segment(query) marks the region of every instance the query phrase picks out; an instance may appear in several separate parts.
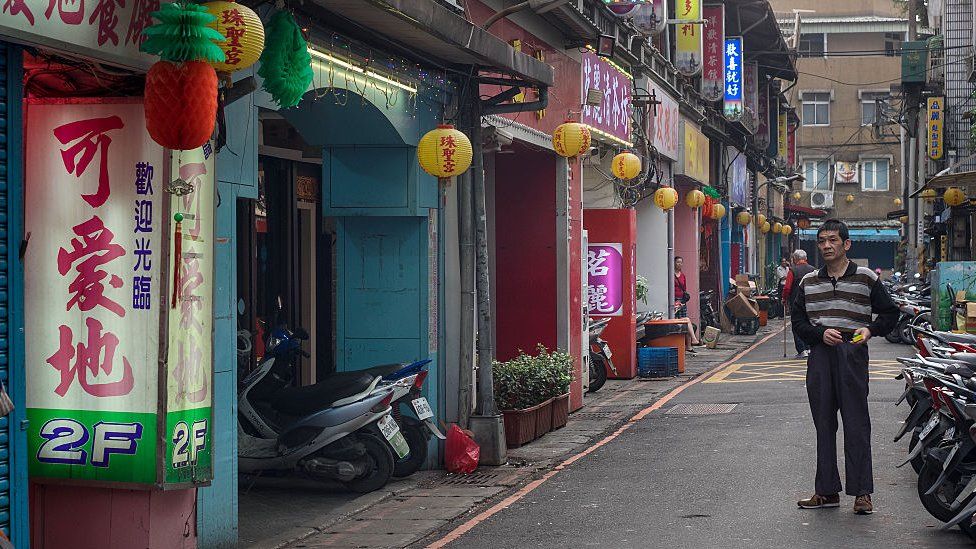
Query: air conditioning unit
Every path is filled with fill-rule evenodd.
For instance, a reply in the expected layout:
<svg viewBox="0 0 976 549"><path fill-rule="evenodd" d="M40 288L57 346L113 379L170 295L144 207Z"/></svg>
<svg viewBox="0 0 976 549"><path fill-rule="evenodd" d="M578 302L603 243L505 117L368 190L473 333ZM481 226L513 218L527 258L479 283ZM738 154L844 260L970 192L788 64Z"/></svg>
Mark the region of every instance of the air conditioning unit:
<svg viewBox="0 0 976 549"><path fill-rule="evenodd" d="M812 191L810 197L811 207L819 209L829 209L834 207L834 197L832 191Z"/></svg>

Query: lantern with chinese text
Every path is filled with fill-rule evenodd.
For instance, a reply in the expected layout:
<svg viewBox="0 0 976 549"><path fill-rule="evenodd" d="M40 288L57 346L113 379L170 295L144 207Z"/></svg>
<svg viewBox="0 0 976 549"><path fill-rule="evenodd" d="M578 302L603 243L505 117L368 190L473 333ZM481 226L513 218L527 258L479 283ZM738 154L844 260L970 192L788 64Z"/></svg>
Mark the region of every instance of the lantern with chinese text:
<svg viewBox="0 0 976 549"><path fill-rule="evenodd" d="M810 228L811 224L811 222L809 218L800 218L797 220L797 224L798 228L802 229L806 229Z"/></svg>
<svg viewBox="0 0 976 549"><path fill-rule="evenodd" d="M750 213L746 211L742 211L737 214L736 219L737 223L742 226L746 226L750 224L752 217Z"/></svg>
<svg viewBox="0 0 976 549"><path fill-rule="evenodd" d="M685 200L687 205L692 208L697 208L702 206L705 202L706 198L703 192L697 189L693 189L686 194L686 198Z"/></svg>
<svg viewBox="0 0 976 549"><path fill-rule="evenodd" d="M967 199L966 195L959 187L949 187L943 195L943 199L948 206L952 207L961 206Z"/></svg>
<svg viewBox="0 0 976 549"><path fill-rule="evenodd" d="M898 217L899 222L903 224L908 224L910 219L909 220L909 216L905 215Z"/></svg>
<svg viewBox="0 0 976 549"><path fill-rule="evenodd" d="M422 137L417 146L417 156L422 169L430 175L440 178L450 178L467 171L471 164L472 158L472 145L466 135L448 124L443 124L428 132Z"/></svg>
<svg viewBox="0 0 976 549"><path fill-rule="evenodd" d="M589 128L583 124L571 121L566 121L555 129L553 135L553 148L558 155L569 158L574 158L586 153L589 149L591 141L591 136Z"/></svg>
<svg viewBox="0 0 976 549"><path fill-rule="evenodd" d="M225 60L224 52L214 43L225 39L222 35L208 26L214 17L202 6L191 3L162 4L161 9L151 14L160 22L144 30L147 38L141 47L141 51L158 55L162 59L151 67L146 76L144 104L147 131L156 143L174 150L190 150L201 146L210 139L215 126L217 109L217 76L210 63Z"/></svg>
<svg viewBox="0 0 976 549"><path fill-rule="evenodd" d="M934 200L937 196L937 192L931 188L926 188L918 195L922 198L928 201Z"/></svg>
<svg viewBox="0 0 976 549"><path fill-rule="evenodd" d="M782 229L782 234L786 236L789 236L793 231L793 229L791 225L785 224Z"/></svg>
<svg viewBox="0 0 976 549"><path fill-rule="evenodd" d="M784 226L781 222L775 222L772 227L772 232L777 234L781 234Z"/></svg>
<svg viewBox="0 0 976 549"><path fill-rule="evenodd" d="M765 233L769 233L771 229L771 224L767 221L765 221L761 224L760 228L761 232L765 234Z"/></svg>
<svg viewBox="0 0 976 549"><path fill-rule="evenodd" d="M766 215L759 213L756 217L756 224L761 227L763 224L767 222L767 218Z"/></svg>
<svg viewBox="0 0 976 549"><path fill-rule="evenodd" d="M208 12L216 18L209 26L227 38L219 45L225 55L225 61L211 63L215 70L222 72L232 72L249 67L255 63L260 57L264 47L265 36L263 25L258 15L248 7L238 3L220 0L203 3Z"/></svg>
<svg viewBox="0 0 976 549"><path fill-rule="evenodd" d="M633 179L639 175L641 171L641 159L636 155L628 151L624 151L613 158L612 162L611 171L617 178L625 180Z"/></svg>
<svg viewBox="0 0 976 549"><path fill-rule="evenodd" d="M713 206L712 213L712 219L716 220L720 220L724 217L726 213L726 209L724 205L720 203L718 203Z"/></svg>
<svg viewBox="0 0 976 549"><path fill-rule="evenodd" d="M678 193L673 187L661 187L654 192L654 203L660 208L665 211L672 209L676 204L678 200Z"/></svg>

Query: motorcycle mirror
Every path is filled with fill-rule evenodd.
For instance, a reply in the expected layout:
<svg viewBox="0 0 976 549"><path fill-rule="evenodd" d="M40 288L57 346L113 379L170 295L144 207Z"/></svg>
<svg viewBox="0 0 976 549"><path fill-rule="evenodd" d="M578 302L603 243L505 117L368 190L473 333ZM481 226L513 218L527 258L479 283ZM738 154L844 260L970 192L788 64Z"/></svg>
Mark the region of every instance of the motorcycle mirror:
<svg viewBox="0 0 976 549"><path fill-rule="evenodd" d="M909 293L910 292L915 292L917 289L917 287L913 285L908 288Z"/></svg>
<svg viewBox="0 0 976 549"><path fill-rule="evenodd" d="M920 273L916 273L913 275L915 279L920 279L921 277Z"/></svg>
<svg viewBox="0 0 976 549"><path fill-rule="evenodd" d="M896 271L894 274L895 277L901 277L902 275L903 274L899 271Z"/></svg>

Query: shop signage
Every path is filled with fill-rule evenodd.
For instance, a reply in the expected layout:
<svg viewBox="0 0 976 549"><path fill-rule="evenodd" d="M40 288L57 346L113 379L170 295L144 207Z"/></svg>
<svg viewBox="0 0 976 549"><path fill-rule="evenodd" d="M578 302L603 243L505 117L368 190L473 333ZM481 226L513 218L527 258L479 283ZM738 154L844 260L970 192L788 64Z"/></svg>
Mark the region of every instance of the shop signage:
<svg viewBox="0 0 976 549"><path fill-rule="evenodd" d="M777 138L778 145L776 157L784 161L786 161L788 154L788 113L781 105L778 110L777 127Z"/></svg>
<svg viewBox="0 0 976 549"><path fill-rule="evenodd" d="M740 153L736 148L728 147L727 152L728 157L732 159L731 165L728 171L728 185L731 201L741 206L749 205L749 191L747 165L747 155Z"/></svg>
<svg viewBox="0 0 976 549"><path fill-rule="evenodd" d="M755 143L759 149L764 150L768 149L770 138L769 113L769 99L768 88L764 86L758 90L757 129L755 136Z"/></svg>
<svg viewBox="0 0 976 549"><path fill-rule="evenodd" d="M583 96L580 102L583 106L580 121L590 127L598 137L607 137L624 143L630 146L631 142L630 130L632 86L632 77L614 64L588 50L582 56L582 93L585 95L589 89L597 89L603 92L603 99L600 106L587 105Z"/></svg>
<svg viewBox="0 0 976 549"><path fill-rule="evenodd" d="M679 109L677 101L660 87L648 79L645 86L659 103L653 107L652 114L649 118L651 125L649 132L653 139L653 143L659 154L672 160L677 160L679 145Z"/></svg>
<svg viewBox="0 0 976 549"><path fill-rule="evenodd" d="M138 51L144 38L142 31L153 23L151 13L159 9L160 0L100 0L96 1L70 0L6 0L0 12L0 35L18 41L36 44L77 55L88 56L133 68L148 68L156 58Z"/></svg>
<svg viewBox="0 0 976 549"><path fill-rule="evenodd" d="M587 257L588 279L588 313L592 316L620 316L623 312L623 306L624 290L623 286L624 274L624 266L621 243L593 243L588 245Z"/></svg>
<svg viewBox="0 0 976 549"><path fill-rule="evenodd" d="M722 99L725 82L723 67L724 63L723 53L724 49L724 5L708 5L703 8L704 18L707 22L704 29L703 48L704 65L701 83L702 94L705 99L711 101L718 101Z"/></svg>
<svg viewBox="0 0 976 549"><path fill-rule="evenodd" d="M788 123L788 150L787 165L790 169L797 167L796 154L796 133L798 128L798 124L795 120L791 118Z"/></svg>
<svg viewBox="0 0 976 549"><path fill-rule="evenodd" d="M684 175L706 184L709 182L709 139L690 121L682 120L683 144L681 155L681 163Z"/></svg>
<svg viewBox="0 0 976 549"><path fill-rule="evenodd" d="M212 184L208 195L200 180L207 172L172 169L197 190L189 195L172 200L199 202L201 206L175 210L184 212L184 269L174 278L163 251L172 250L173 228L167 215L173 205L166 190L170 171L164 151L148 137L141 101L90 100L50 102L31 101L27 106L25 165L25 231L31 235L25 255L25 302L29 473L32 478L101 484L152 485L210 480L210 393L211 295L205 292L212 282L212 233L205 228L213 207ZM200 150L182 152L184 166L205 154ZM191 417L184 413L190 400L207 409ZM173 279L181 282L175 307L169 299ZM170 474L180 467L195 471L189 475ZM169 356L159 341L168 335ZM212 181L212 153L208 170Z"/></svg>
<svg viewBox="0 0 976 549"><path fill-rule="evenodd" d="M742 46L742 37L737 37L725 38L724 59L725 66L724 77L725 84L724 99L724 113L727 118L735 120L741 115L743 107Z"/></svg>
<svg viewBox="0 0 976 549"><path fill-rule="evenodd" d="M676 27L676 44L675 65L679 72L686 76L697 76L702 70L702 61L703 41L701 24L691 23L679 23Z"/></svg>
<svg viewBox="0 0 976 549"><path fill-rule="evenodd" d="M744 64L743 71L744 104L747 113L751 119L751 124L747 124L751 131L756 131L759 122L758 117L758 64L754 62Z"/></svg>
<svg viewBox="0 0 976 549"><path fill-rule="evenodd" d="M936 97L929 97L927 100L927 145L928 155L930 159L937 160L942 158L944 153L944 115L945 99L941 96Z"/></svg>
<svg viewBox="0 0 976 549"><path fill-rule="evenodd" d="M778 90L771 83L769 91L769 100L767 112L769 133L769 138L767 150L767 155L772 158L778 158L780 155L778 133L778 128L780 101Z"/></svg>

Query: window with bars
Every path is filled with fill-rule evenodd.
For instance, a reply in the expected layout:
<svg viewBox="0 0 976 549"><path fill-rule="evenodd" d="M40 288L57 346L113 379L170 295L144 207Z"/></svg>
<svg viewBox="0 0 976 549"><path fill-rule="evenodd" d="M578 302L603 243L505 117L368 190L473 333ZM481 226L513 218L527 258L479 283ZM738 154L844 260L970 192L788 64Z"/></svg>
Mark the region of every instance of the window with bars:
<svg viewBox="0 0 976 549"><path fill-rule="evenodd" d="M805 179L803 183L803 187L804 191L824 190L830 190L829 171L830 163L828 159L817 159L815 160L807 160L803 161L803 174Z"/></svg>
<svg viewBox="0 0 976 549"><path fill-rule="evenodd" d="M826 52L826 33L801 33L798 45L798 53L800 57L824 57Z"/></svg>
<svg viewBox="0 0 976 549"><path fill-rule="evenodd" d="M891 96L887 93L883 92L860 92L861 100L862 125L873 125L876 121L880 122L879 109L883 109L883 103Z"/></svg>
<svg viewBox="0 0 976 549"><path fill-rule="evenodd" d="M867 191L889 191L889 177L890 161L887 159L867 159L860 162L862 190Z"/></svg>
<svg viewBox="0 0 976 549"><path fill-rule="evenodd" d="M802 124L806 126L824 126L829 125L829 112L831 96L830 92L804 92L801 94L802 110Z"/></svg>

